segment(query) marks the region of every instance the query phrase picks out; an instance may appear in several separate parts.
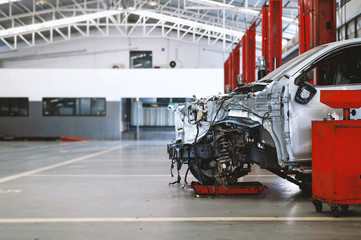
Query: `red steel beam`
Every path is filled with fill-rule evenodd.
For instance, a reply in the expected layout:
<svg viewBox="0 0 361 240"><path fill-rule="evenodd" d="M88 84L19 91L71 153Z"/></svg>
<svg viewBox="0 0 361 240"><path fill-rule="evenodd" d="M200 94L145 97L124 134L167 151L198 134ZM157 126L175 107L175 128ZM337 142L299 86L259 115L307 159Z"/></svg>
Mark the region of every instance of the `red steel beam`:
<svg viewBox="0 0 361 240"><path fill-rule="evenodd" d="M233 66L232 72L231 87L231 91L238 87L237 78L240 73L240 51L238 45L232 50L232 55L231 53Z"/></svg>
<svg viewBox="0 0 361 240"><path fill-rule="evenodd" d="M247 73L247 45L246 36L245 34L242 38L241 43L242 41L242 69L243 79L243 83L245 84L248 78Z"/></svg>
<svg viewBox="0 0 361 240"><path fill-rule="evenodd" d="M311 48L324 44L336 41L336 0L312 0L311 3L312 10L310 13L312 30L311 31Z"/></svg>
<svg viewBox="0 0 361 240"><path fill-rule="evenodd" d="M224 93L228 93L230 92L230 88L228 75L229 73L228 74L229 68L229 59L226 59L228 60L224 62Z"/></svg>
<svg viewBox="0 0 361 240"><path fill-rule="evenodd" d="M242 46L242 66L243 82L244 84L248 84L255 81L256 79L255 75L256 65L256 42L255 38L256 32L256 28L259 24L261 21L261 11L260 14L254 19L246 33L242 38L241 42Z"/></svg>
<svg viewBox="0 0 361 240"><path fill-rule="evenodd" d="M269 67L269 48L268 50L269 44L268 30L269 24L269 7L267 6L263 6L262 9L262 55L265 59L267 67L268 65Z"/></svg>
<svg viewBox="0 0 361 240"><path fill-rule="evenodd" d="M233 70L234 65L233 61L232 52L231 52L228 59L229 59L228 74L228 80L229 88L230 92L233 91L232 86Z"/></svg>
<svg viewBox="0 0 361 240"><path fill-rule="evenodd" d="M269 22L269 50L270 52L268 60L269 62L269 72L271 72L280 66L281 66L282 62L282 0L270 0L269 3L270 3Z"/></svg>
<svg viewBox="0 0 361 240"><path fill-rule="evenodd" d="M299 0L299 34L300 54L301 54L314 47L331 42L336 41L336 0Z"/></svg>
<svg viewBox="0 0 361 240"><path fill-rule="evenodd" d="M255 28L251 27L248 31L247 29L246 38L247 60L246 71L247 73L246 84L248 84L255 81L256 79L255 75L256 65L256 61L255 63L256 57L255 58L256 53L255 34Z"/></svg>
<svg viewBox="0 0 361 240"><path fill-rule="evenodd" d="M299 32L300 53L305 52L310 49L320 45L336 41L336 0L299 0L299 21L300 25L299 28L300 34ZM318 84L318 77L324 75L324 69L321 67L316 67L313 78L310 82L316 85Z"/></svg>
<svg viewBox="0 0 361 240"><path fill-rule="evenodd" d="M299 53L301 54L311 49L311 26L310 22L311 10L311 1L314 1L312 0L299 0L299 8L298 6L299 14Z"/></svg>
<svg viewBox="0 0 361 240"><path fill-rule="evenodd" d="M239 48L240 44L239 42L230 54L228 59L227 60L224 64L224 93L228 93L232 91L236 88L238 87L237 78L240 72L240 52Z"/></svg>

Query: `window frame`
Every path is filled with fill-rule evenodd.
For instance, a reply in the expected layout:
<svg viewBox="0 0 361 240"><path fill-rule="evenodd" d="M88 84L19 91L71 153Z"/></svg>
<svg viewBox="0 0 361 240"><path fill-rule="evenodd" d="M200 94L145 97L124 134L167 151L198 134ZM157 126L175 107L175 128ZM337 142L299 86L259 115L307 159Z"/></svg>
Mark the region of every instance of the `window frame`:
<svg viewBox="0 0 361 240"><path fill-rule="evenodd" d="M137 50L133 51L129 51L129 68L132 69L149 69L153 68L153 51L151 50ZM150 67L133 67L132 58L133 56L131 55L136 53L141 54L141 53L146 54L150 54ZM143 59L145 59L144 57Z"/></svg>
<svg viewBox="0 0 361 240"><path fill-rule="evenodd" d="M358 44L352 44L347 46L343 46L341 47L336 49L330 53L329 52L319 57L304 67L294 75L294 84L297 85L304 80L301 79L308 73L308 72L313 70L324 61L327 61L331 59L336 58L337 60L336 69L338 69L339 61L340 56L341 56L343 51L346 51L351 49L352 48L360 48L361 51L361 44L357 43ZM361 83L347 83L343 84L339 84L335 85L336 84L320 85L316 85L312 84L317 88L318 87L326 87L347 86L351 86L360 85ZM332 82L335 82L335 78L334 81Z"/></svg>
<svg viewBox="0 0 361 240"><path fill-rule="evenodd" d="M106 98L94 97L43 97L42 100L42 116L45 117L106 117L107 115L107 103ZM72 99L73 103L73 114L59 114L60 112L60 108L57 108L57 114L45 114L46 110L44 105L45 101L50 101L53 99L62 99L60 100L67 99ZM104 114L93 114L92 115L94 103L93 105L94 100L103 100L104 102ZM81 100L84 99L90 99L90 114L81 114ZM79 113L77 113L77 109L79 109Z"/></svg>
<svg viewBox="0 0 361 240"><path fill-rule="evenodd" d="M29 115L29 98L27 97L0 97L0 100L4 99L8 99L9 100L8 105L8 115L2 115L0 110L0 117L29 117L30 113ZM11 115L12 103L16 100L26 100L26 114L24 115ZM19 111L20 113L20 110Z"/></svg>

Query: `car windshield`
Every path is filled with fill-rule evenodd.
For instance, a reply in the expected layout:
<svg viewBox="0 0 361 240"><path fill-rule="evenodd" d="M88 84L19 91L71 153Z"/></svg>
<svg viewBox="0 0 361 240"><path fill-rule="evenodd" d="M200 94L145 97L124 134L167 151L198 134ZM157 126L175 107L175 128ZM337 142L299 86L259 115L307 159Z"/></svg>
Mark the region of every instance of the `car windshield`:
<svg viewBox="0 0 361 240"><path fill-rule="evenodd" d="M319 46L308 51L294 58L288 62L278 68L270 73L259 81L260 82L269 83L278 78L278 76L282 74L290 68L290 67L295 65L312 55L316 53L329 45L325 44L325 45Z"/></svg>

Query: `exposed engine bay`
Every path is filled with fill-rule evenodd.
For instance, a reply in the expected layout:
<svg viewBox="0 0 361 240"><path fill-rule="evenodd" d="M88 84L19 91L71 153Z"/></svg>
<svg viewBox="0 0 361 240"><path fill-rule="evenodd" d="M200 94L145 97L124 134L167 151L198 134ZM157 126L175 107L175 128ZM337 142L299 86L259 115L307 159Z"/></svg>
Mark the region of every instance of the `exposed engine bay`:
<svg viewBox="0 0 361 240"><path fill-rule="evenodd" d="M251 165L255 163L285 178L290 178L283 173L277 159L276 147L271 135L264 127L273 117L277 118L281 117L280 108L274 105L279 105L280 95L276 94L273 100L272 95L265 98L256 94L267 87L267 83L260 83L240 87L230 94L212 97L207 99L203 98L199 99L194 98L192 102L188 102L181 106L176 105L173 110L176 115L176 124L177 138L175 143L168 145L168 151L173 167L177 166L178 171L184 163L188 164L189 170L196 179L204 184L213 185L228 186L237 182L237 179L246 175L251 171ZM245 104L253 104L256 98L259 102L259 106L263 100L265 108L257 113L250 111L250 107ZM300 183L292 178L292 181L300 185ZM269 105L271 100L273 104Z"/></svg>

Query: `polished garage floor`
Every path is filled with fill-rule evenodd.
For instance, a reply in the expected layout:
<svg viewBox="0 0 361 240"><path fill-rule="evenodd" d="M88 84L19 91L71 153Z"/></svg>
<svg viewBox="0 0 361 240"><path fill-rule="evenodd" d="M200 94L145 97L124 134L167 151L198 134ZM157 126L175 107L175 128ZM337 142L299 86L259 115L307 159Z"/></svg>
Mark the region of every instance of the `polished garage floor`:
<svg viewBox="0 0 361 240"><path fill-rule="evenodd" d="M303 194L298 187L268 172L255 168L251 176L247 176L243 181L259 181L269 187L262 194L249 196L218 196L214 198L197 198L192 190L184 190L177 186L168 186L168 182L175 181L169 175L169 161L166 152L166 142L148 141L92 141L72 143L52 142L0 142L0 240L24 239L29 240L122 239L281 239L361 239L361 206L351 206L349 212L341 218L333 218L326 203L324 213L316 213L309 197Z"/></svg>

